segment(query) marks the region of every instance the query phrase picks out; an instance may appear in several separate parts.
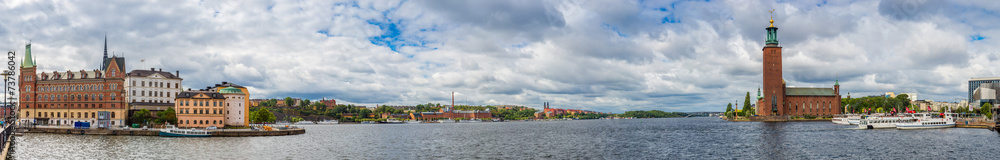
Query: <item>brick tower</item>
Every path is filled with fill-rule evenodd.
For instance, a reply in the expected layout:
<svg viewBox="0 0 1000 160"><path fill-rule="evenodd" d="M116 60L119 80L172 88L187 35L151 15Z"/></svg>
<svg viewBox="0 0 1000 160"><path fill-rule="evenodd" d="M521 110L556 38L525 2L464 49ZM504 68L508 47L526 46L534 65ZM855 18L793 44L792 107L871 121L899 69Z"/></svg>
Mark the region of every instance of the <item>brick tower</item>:
<svg viewBox="0 0 1000 160"><path fill-rule="evenodd" d="M777 27L773 26L773 17L770 21L770 26L766 28L767 33L766 40L766 44L763 49L763 85L764 89L763 100L763 104L759 106L758 115L786 115L787 110L784 106L785 96L785 90L784 81L782 78L782 56L781 51L782 47L780 47L777 38Z"/></svg>

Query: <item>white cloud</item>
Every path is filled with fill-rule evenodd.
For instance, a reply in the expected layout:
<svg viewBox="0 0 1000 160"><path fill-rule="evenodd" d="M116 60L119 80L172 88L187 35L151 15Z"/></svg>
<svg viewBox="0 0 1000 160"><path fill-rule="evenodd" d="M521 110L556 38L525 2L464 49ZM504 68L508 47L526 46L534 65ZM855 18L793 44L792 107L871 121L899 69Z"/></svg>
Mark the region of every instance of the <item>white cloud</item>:
<svg viewBox="0 0 1000 160"><path fill-rule="evenodd" d="M111 2L107 3L10 1L0 3L0 40L8 49L23 52L23 43L32 40L33 54L42 71L60 71L98 68L102 54L104 34L108 35L109 51L126 56L129 69L156 68L181 72L186 87L197 88L227 81L249 86L255 98L299 97L313 99L332 98L344 103L413 105L430 102L448 104L452 91L460 93L458 102L476 104L514 104L538 107L545 101L557 107L619 112L627 110L720 111L732 100L741 100L746 92L755 92L761 80L761 49L770 8L776 9L774 15L784 53L784 78L793 86L829 86L839 78L842 90L857 96L892 91L921 93L924 98L944 100L965 96L966 80L971 77L998 76L999 49L1000 19L989 12L1000 9L993 1L921 1L899 0L850 2L798 1L783 3L752 1L515 1L265 1Z"/></svg>

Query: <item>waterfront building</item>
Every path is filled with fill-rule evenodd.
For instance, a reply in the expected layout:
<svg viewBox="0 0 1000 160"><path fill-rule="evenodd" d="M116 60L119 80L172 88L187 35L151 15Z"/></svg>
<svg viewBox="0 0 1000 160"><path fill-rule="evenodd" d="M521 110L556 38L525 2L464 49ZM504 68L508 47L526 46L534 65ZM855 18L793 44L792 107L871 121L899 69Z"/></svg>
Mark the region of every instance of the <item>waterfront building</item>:
<svg viewBox="0 0 1000 160"><path fill-rule="evenodd" d="M72 71L62 71L38 72L38 67L32 56L31 44L26 44L25 53L20 67L19 96L20 122L26 124L55 125L70 125L76 122L89 122L93 124L98 124L98 113L107 113L106 124L96 125L100 128L123 125L127 117L127 108L124 96L125 61L123 57L114 56L104 59L100 69ZM106 48L105 49L105 57L107 57Z"/></svg>
<svg viewBox="0 0 1000 160"><path fill-rule="evenodd" d="M492 118L492 115L489 109L487 109L484 111L467 111L455 110L451 107L443 107L437 112L422 112L410 113L410 119L423 120L448 119L464 118L469 119L477 119Z"/></svg>
<svg viewBox="0 0 1000 160"><path fill-rule="evenodd" d="M202 128L212 126L221 128L224 127L225 114L224 114L226 98L222 93L204 90L194 91L182 91L175 97L175 109L178 120L177 127L183 127Z"/></svg>
<svg viewBox="0 0 1000 160"><path fill-rule="evenodd" d="M244 113L243 116L242 120L249 120L249 114L245 114L250 112L249 111L249 107L246 107L245 104L250 104L250 93L246 87L232 83L223 81L221 84L215 84L214 87L208 87L207 89L208 91L217 92L222 89L226 88L231 87L238 89L243 93L243 98L241 98L244 104L242 113ZM243 125L241 126L247 126L249 125L249 121L243 121ZM280 102L284 100L278 100Z"/></svg>
<svg viewBox="0 0 1000 160"><path fill-rule="evenodd" d="M992 105L996 106L998 94L997 94L996 90L1000 89L1000 77L987 77L983 78L971 78L968 83L968 99L973 106L972 107L978 108L987 103L994 104Z"/></svg>
<svg viewBox="0 0 1000 160"><path fill-rule="evenodd" d="M776 116L793 115L830 115L843 113L840 109L841 105L839 90L839 82L835 82L833 88L797 87L787 87L782 72L782 46L780 46L777 37L777 32L778 28L773 25L774 21L770 20L771 25L766 28L767 33L764 47L763 48L763 94L758 100L756 107L758 112L757 115L767 116L778 115Z"/></svg>
<svg viewBox="0 0 1000 160"><path fill-rule="evenodd" d="M319 102L325 105L326 109L333 109L337 104L336 105L336 100L332 99L326 100L328 99L324 98L320 100L319 101Z"/></svg>
<svg viewBox="0 0 1000 160"><path fill-rule="evenodd" d="M176 71L176 74L151 68L148 70L133 70L126 75L125 80L126 83L125 88L126 92L125 97L128 102L130 116L134 113L143 109L149 110L154 117L157 113L173 106L175 96L182 91L182 78L178 77L180 71Z"/></svg>
<svg viewBox="0 0 1000 160"><path fill-rule="evenodd" d="M239 89L232 87L227 87L218 91L225 97L225 125L230 126L246 126L248 120L247 118L249 114L246 110L248 108L245 103L245 94Z"/></svg>

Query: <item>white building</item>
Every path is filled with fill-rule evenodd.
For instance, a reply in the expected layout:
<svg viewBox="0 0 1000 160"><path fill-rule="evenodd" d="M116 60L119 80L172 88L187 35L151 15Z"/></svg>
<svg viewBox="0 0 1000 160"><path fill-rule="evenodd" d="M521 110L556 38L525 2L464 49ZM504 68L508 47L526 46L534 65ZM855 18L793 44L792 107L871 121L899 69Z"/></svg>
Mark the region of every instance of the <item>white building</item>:
<svg viewBox="0 0 1000 160"><path fill-rule="evenodd" d="M134 70L128 73L125 79L125 97L131 112L133 112L143 109L151 110L154 117L156 112L165 110L172 107L177 94L182 91L182 79L178 75L152 68L149 70Z"/></svg>
<svg viewBox="0 0 1000 160"><path fill-rule="evenodd" d="M244 126L247 120L245 118L248 113L244 112L247 108L245 101L245 95L240 89L232 87L228 87L219 90L218 92L222 94L225 98L224 114L225 114L224 124L227 126Z"/></svg>

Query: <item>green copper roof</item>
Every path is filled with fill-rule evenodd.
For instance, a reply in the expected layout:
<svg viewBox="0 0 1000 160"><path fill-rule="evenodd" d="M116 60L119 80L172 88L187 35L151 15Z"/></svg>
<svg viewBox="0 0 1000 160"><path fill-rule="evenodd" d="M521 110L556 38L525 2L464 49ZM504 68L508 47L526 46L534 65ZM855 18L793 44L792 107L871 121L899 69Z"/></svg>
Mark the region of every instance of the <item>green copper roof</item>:
<svg viewBox="0 0 1000 160"><path fill-rule="evenodd" d="M836 80L835 82L835 86L839 86L839 80Z"/></svg>
<svg viewBox="0 0 1000 160"><path fill-rule="evenodd" d="M24 58L21 67L24 68L28 68L35 67L35 64L32 58L31 53L31 45L30 43L26 45L25 57Z"/></svg>
<svg viewBox="0 0 1000 160"><path fill-rule="evenodd" d="M786 91L785 95L792 96L836 96L836 95L833 88L813 88L787 87L785 91Z"/></svg>
<svg viewBox="0 0 1000 160"><path fill-rule="evenodd" d="M219 90L219 93L221 93L225 94L230 93L243 94L241 90L233 87L229 87Z"/></svg>

